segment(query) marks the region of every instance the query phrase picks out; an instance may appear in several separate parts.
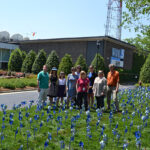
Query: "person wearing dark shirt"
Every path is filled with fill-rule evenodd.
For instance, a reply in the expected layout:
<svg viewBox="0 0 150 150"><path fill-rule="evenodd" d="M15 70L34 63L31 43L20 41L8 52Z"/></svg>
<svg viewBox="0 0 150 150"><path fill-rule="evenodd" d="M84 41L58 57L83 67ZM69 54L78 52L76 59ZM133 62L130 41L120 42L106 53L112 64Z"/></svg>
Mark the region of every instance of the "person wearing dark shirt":
<svg viewBox="0 0 150 150"><path fill-rule="evenodd" d="M53 102L53 98L56 97L57 97L58 87L58 81L57 72L57 68L55 67L53 67L50 73L50 81L49 85L48 94L50 102L50 104L51 106Z"/></svg>
<svg viewBox="0 0 150 150"><path fill-rule="evenodd" d="M97 76L98 75L94 72L94 68L92 65L89 67L89 71L90 71L87 77L89 78L90 83L89 84L88 97L88 104L89 108L91 106L92 108L94 103L94 99L93 88L92 90L94 82L94 81Z"/></svg>

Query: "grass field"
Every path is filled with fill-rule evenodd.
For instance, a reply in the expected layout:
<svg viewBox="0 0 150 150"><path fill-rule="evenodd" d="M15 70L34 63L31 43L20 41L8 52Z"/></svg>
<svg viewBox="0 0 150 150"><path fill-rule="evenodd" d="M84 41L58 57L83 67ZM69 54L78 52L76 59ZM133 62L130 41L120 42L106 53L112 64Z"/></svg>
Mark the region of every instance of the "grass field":
<svg viewBox="0 0 150 150"><path fill-rule="evenodd" d="M132 90L122 90L118 95L120 102L120 108L122 111L122 113L115 113L113 109L115 109L113 103L112 105L112 111L108 112L101 112L101 110L97 110L91 109L90 113L83 110L72 109L72 107L69 109L62 108L57 109L55 106L51 108L46 105L44 109L40 109L40 107L32 106L32 102L28 104L23 103L14 107L15 110L6 110L4 105L0 106L4 109L0 113L0 125L2 126L0 135L1 139L1 143L0 147L4 150L31 149L40 150L49 149L53 150L62 149L71 149L78 150L82 149L93 150L103 149L108 150L114 150L127 149L131 150L142 149L146 150L150 149L150 122L149 118L150 106L150 88L139 88ZM136 145L137 142L138 148Z"/></svg>

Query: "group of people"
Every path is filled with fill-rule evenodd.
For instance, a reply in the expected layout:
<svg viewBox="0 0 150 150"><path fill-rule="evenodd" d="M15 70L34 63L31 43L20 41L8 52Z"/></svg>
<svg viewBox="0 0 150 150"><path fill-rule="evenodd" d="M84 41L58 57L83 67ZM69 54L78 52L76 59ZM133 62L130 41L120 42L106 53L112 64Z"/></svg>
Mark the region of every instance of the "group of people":
<svg viewBox="0 0 150 150"><path fill-rule="evenodd" d="M48 96L50 101L50 105L52 106L54 98L58 98L56 103L58 107L59 104L59 99L61 99L60 107L61 105L62 107L64 97L67 97L67 106L69 109L69 105L70 101L74 101L74 105L78 106L81 110L83 101L84 101L85 110L88 110L89 107L93 107L94 102L94 98L96 98L97 104L97 108L104 108L104 98L107 97L107 105L108 105L107 109L110 110L111 96L112 94L112 97L115 102L116 109L119 113L120 112L119 107L119 103L117 98L117 94L119 87L119 72L115 70L115 66L112 64L110 64L109 67L110 70L107 75L107 79L106 79L103 71L101 70L98 71L98 75L94 70L94 66L93 68L92 64L89 68L89 72L87 75L86 72L81 70L81 66L79 64L76 68L74 67L71 68L71 73L66 76L64 72L60 72L59 77L57 74L57 68L53 67L50 73L47 72L47 66L45 65L43 66L43 70L39 73L37 78L38 82L39 102L41 105L47 100L47 96Z"/></svg>

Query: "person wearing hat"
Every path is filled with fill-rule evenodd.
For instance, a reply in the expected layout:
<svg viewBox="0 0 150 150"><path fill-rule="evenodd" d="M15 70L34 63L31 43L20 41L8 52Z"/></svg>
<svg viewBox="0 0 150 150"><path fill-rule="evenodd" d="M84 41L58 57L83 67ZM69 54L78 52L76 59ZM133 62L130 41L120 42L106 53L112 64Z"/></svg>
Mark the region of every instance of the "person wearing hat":
<svg viewBox="0 0 150 150"><path fill-rule="evenodd" d="M98 74L98 78L97 76L94 81L93 88L94 95L97 101L97 108L103 108L104 106L104 98L106 94L107 86L107 81L105 77L104 78L104 74L102 70L99 70Z"/></svg>
<svg viewBox="0 0 150 150"><path fill-rule="evenodd" d="M57 80L58 82L57 72L57 68L55 67L53 67L51 71L49 77L50 75L50 81L49 85L48 94L50 102L50 104L51 106L53 102L53 98L56 97L57 97L58 85Z"/></svg>
<svg viewBox="0 0 150 150"><path fill-rule="evenodd" d="M63 98L66 97L66 84L65 73L64 72L60 72L60 74L58 82L58 93L57 106L58 108L59 98L61 98L61 107L63 104Z"/></svg>
<svg viewBox="0 0 150 150"><path fill-rule="evenodd" d="M49 74L47 72L47 67L45 64L43 67L43 71L39 72L37 78L38 92L39 92L38 103L43 106L45 101L47 100L48 85L49 83Z"/></svg>

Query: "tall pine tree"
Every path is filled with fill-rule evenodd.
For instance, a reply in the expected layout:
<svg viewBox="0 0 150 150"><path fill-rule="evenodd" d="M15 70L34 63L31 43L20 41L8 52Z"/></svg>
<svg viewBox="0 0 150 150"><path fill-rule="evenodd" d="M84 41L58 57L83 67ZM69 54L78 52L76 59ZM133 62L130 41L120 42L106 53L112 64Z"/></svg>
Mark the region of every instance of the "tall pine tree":
<svg viewBox="0 0 150 150"><path fill-rule="evenodd" d="M82 54L77 58L77 60L74 66L76 67L76 66L80 65L81 66L81 70L87 71L87 66L86 61Z"/></svg>
<svg viewBox="0 0 150 150"><path fill-rule="evenodd" d="M32 66L35 60L36 56L36 55L35 51L31 50L27 55L24 61L23 62L21 71L27 73L31 73L32 71Z"/></svg>
<svg viewBox="0 0 150 150"><path fill-rule="evenodd" d="M105 66L104 59L99 53L97 54L96 54L91 64L92 65L94 66L94 70L96 71L101 70L105 71Z"/></svg>
<svg viewBox="0 0 150 150"><path fill-rule="evenodd" d="M149 54L144 64L141 69L140 74L140 80L144 83L150 83L150 54Z"/></svg>
<svg viewBox="0 0 150 150"><path fill-rule="evenodd" d="M42 69L43 68L43 64L44 66L46 62L46 54L44 50L42 50L44 49L40 50L36 58L35 59L35 60L32 67L32 72L35 74L39 73Z"/></svg>
<svg viewBox="0 0 150 150"><path fill-rule="evenodd" d="M22 55L21 50L17 48L18 49L13 50L10 56L8 64L8 70L11 71L17 71L17 72L21 71L22 63Z"/></svg>
<svg viewBox="0 0 150 150"><path fill-rule="evenodd" d="M59 58L56 52L56 51L53 50L49 55L46 62L48 72L50 72L50 70L54 67L58 68L59 66Z"/></svg>
<svg viewBox="0 0 150 150"><path fill-rule="evenodd" d="M67 54L61 59L61 61L59 65L58 74L62 71L67 75L71 72L71 68L73 65L71 55Z"/></svg>

